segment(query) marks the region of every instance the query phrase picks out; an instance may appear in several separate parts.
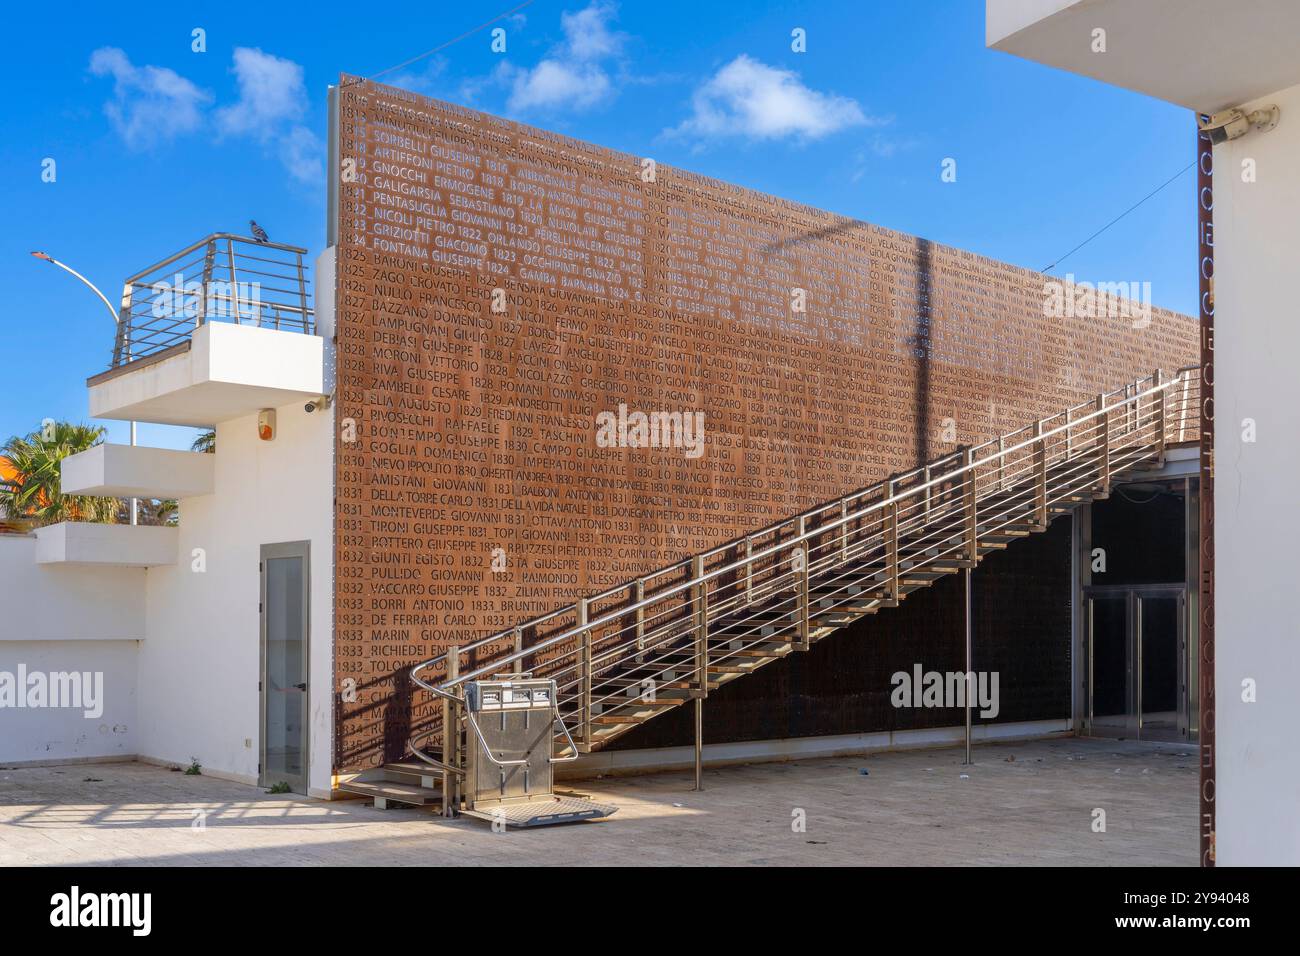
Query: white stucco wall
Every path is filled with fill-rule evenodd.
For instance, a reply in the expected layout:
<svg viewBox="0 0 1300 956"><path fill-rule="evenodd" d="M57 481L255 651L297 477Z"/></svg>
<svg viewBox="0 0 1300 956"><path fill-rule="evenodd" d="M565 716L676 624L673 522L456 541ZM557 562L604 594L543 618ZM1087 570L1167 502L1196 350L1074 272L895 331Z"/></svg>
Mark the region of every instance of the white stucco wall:
<svg viewBox="0 0 1300 956"><path fill-rule="evenodd" d="M182 763L196 756L207 773L252 783L257 779L260 744L260 579L258 565L262 544L310 541L309 792L327 797L331 789L333 722L333 408L307 413L301 399L277 408L277 436L268 443L257 438L256 413L217 424L214 494L180 500L179 562L173 567L150 568L147 593L147 640L140 651L140 752L145 758ZM326 392L332 389L332 313L334 276L330 251L317 259L317 329L324 343ZM202 549L204 571L197 571L195 549Z"/></svg>
<svg viewBox="0 0 1300 956"><path fill-rule="evenodd" d="M147 585L147 641L142 645L139 663L140 697L139 746L142 756L169 762L185 762L197 756L205 772L256 783L259 756L260 592L259 560L261 544L310 541L310 779L313 790L329 790L331 713L329 656L332 621L332 411L305 412L300 402L277 409L278 434L270 443L258 439L256 414L218 424L214 494L180 501L179 560L175 566L150 569Z"/></svg>
<svg viewBox="0 0 1300 956"><path fill-rule="evenodd" d="M1300 503L1295 495L1300 466L1300 414L1295 393L1300 353L1300 323L1293 285L1300 259L1300 85L1258 100L1252 107L1274 102L1281 107L1281 124L1269 133L1253 133L1215 149L1215 466L1217 785L1217 860L1221 865L1300 864L1300 746L1296 734L1296 688L1300 686L1300 617L1296 610L1296 547L1300 537ZM1257 182L1242 182L1242 162L1254 159ZM1257 441L1243 442L1243 419L1256 421ZM1256 681L1257 701L1244 703L1242 682Z"/></svg>
<svg viewBox="0 0 1300 956"><path fill-rule="evenodd" d="M36 537L0 534L0 594L4 608L0 620L0 672L16 677L21 669L29 673L78 672L101 676L100 713L88 717L84 708L0 706L0 764L93 759L134 755L136 746L137 689L136 670L138 641L145 636L145 569L41 565L36 562Z"/></svg>

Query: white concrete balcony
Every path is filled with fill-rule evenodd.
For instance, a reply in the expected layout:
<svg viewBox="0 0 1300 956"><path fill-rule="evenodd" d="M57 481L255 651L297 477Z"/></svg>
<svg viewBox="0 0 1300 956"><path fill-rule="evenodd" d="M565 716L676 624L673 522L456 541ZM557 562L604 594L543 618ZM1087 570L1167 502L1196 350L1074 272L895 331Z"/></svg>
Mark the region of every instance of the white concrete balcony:
<svg viewBox="0 0 1300 956"><path fill-rule="evenodd" d="M188 339L167 349L87 379L91 417L207 427L266 408L273 408L322 394L324 385L324 342L318 335L224 322L212 322L199 326Z"/></svg>
<svg viewBox="0 0 1300 956"><path fill-rule="evenodd" d="M64 494L127 498L177 499L212 494L214 486L215 455L194 452L105 443L63 459L61 463L61 489Z"/></svg>
<svg viewBox="0 0 1300 956"><path fill-rule="evenodd" d="M267 408L273 408L323 394L325 340L316 334L304 248L226 233L215 232L126 279L116 329L110 370L87 380L92 417L206 427Z"/></svg>
<svg viewBox="0 0 1300 956"><path fill-rule="evenodd" d="M139 567L171 565L176 563L178 552L178 528L163 526L140 526L70 522L65 522L36 529L36 563L41 564L55 564Z"/></svg>
<svg viewBox="0 0 1300 956"><path fill-rule="evenodd" d="M1300 82L1300 57L1295 56L1296 38L1300 33L1300 5L1291 0L1255 0L1251 3L1210 0L986 0L986 45L1024 58L1140 92L1198 111L1212 112L1239 105Z"/></svg>

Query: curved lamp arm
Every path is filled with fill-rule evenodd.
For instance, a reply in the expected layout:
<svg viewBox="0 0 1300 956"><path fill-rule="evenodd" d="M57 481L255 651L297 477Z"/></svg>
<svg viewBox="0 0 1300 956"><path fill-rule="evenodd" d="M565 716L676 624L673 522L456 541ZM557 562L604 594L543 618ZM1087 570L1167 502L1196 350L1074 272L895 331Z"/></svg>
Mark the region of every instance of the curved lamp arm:
<svg viewBox="0 0 1300 956"><path fill-rule="evenodd" d="M104 304L113 318L115 324L119 322L119 315L102 291L80 273L64 263L41 251L31 251L32 256L52 264L71 274L93 291Z"/></svg>
<svg viewBox="0 0 1300 956"><path fill-rule="evenodd" d="M117 326L120 322L119 315L102 291L83 275L64 263L41 251L32 251L31 256L50 263L62 269L72 275L94 292L107 308ZM130 499L131 517L131 523L133 527L138 524L139 511L137 498L133 497ZM130 421L130 442L131 446L136 446L136 421Z"/></svg>

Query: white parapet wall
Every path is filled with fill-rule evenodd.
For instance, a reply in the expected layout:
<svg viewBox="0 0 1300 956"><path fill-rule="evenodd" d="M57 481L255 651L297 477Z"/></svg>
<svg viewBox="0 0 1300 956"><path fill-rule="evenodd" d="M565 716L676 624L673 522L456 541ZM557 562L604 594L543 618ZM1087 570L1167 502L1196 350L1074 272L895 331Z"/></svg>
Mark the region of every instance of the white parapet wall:
<svg viewBox="0 0 1300 956"><path fill-rule="evenodd" d="M89 495L107 497L176 499L210 494L213 490L214 460L212 455L188 451L104 443L63 459L60 466L62 494Z"/></svg>
<svg viewBox="0 0 1300 956"><path fill-rule="evenodd" d="M258 778L260 727L260 546L305 541L310 543L309 739L311 792L326 796L330 790L333 707L332 683L333 453L333 410L307 411L297 402L277 408L277 435L271 442L258 439L256 414L217 424L213 494L179 500L178 562L149 570L147 581L147 641L142 645L139 664L141 694L138 747L142 757L166 763L187 763L197 757L205 773L253 784Z"/></svg>
<svg viewBox="0 0 1300 956"><path fill-rule="evenodd" d="M145 567L174 564L177 558L177 531L175 527L75 522L64 522L37 529L35 559L38 564L65 564Z"/></svg>
<svg viewBox="0 0 1300 956"><path fill-rule="evenodd" d="M97 418L132 420L205 427L259 410L309 398L322 393L324 378L324 341L320 336L214 321L196 329L188 343L92 378L88 381L90 414Z"/></svg>
<svg viewBox="0 0 1300 956"><path fill-rule="evenodd" d="M47 763L127 757L136 754L137 678L138 647L145 634L145 572L142 568L44 565L36 563L37 538L33 535L0 535L0 587L4 610L0 631L0 764Z"/></svg>

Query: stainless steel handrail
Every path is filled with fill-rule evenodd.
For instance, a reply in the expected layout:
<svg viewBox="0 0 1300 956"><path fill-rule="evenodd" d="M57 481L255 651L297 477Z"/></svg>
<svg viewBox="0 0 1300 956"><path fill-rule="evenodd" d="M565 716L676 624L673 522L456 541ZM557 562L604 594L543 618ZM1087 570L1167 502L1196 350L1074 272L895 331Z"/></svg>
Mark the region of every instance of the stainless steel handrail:
<svg viewBox="0 0 1300 956"><path fill-rule="evenodd" d="M877 504L882 507L894 501L906 499L911 493L936 487L956 475L990 462L1004 460L1012 453L1063 432L1070 433L1081 424L1182 382L1185 390L1194 373L1199 373L1200 366L1183 366L1172 380L1147 392L1130 397L1107 408L1093 411L1084 417L1069 419L1065 425L1015 446L1000 448L998 454L955 470L945 472L923 485L911 487L905 492ZM811 517L836 506L839 502L862 498L884 483L878 483L767 526L738 539L734 539L702 553L706 560L752 540L770 534L802 517ZM603 619L591 622L585 627L595 627L609 620L655 603L674 591L664 591L631 606L623 606ZM933 469L945 462L960 460L962 452L936 458L926 466L902 474L894 479L897 483ZM501 640L510 635L511 631L500 631L457 648L463 654ZM568 605L529 620L525 626L535 627L547 621L571 613L577 605ZM687 559L657 569L642 576L642 580L658 577L685 569L691 562ZM629 584L622 584L589 597L588 601L594 604L628 590ZM417 664L412 674L445 661L446 653ZM748 556L744 564L752 564L765 555L789 546L788 540L766 552ZM1091 401L1072 406L1050 418L1070 415L1073 411L1094 406ZM971 446L973 451L999 444L1005 436ZM849 515L836 522L833 527L854 520L861 514ZM820 526L807 536L816 536L831 526ZM1104 394L1111 396L1127 391L1122 388ZM1029 425L1006 434L1014 435L1026 430ZM693 582L685 582L674 590L683 590ZM581 628L573 628L567 636L580 632ZM432 690L426 683L416 680L420 685Z"/></svg>
<svg viewBox="0 0 1300 956"><path fill-rule="evenodd" d="M581 625L576 625L535 645L509 654L441 685L445 688L453 687L496 670L501 666L555 646L588 630L595 629L721 576L783 552L802 542L813 539L866 516L987 464L1003 460L1018 451L1043 443L1049 438L1075 428L1087 421L1164 391L1179 383L1182 378L1176 377L1166 382L1012 446L996 454L970 463L844 516L703 574L668 587L640 601L620 607ZM511 632L499 632L480 641L460 648L460 653L502 639ZM759 531L704 554L717 554L765 532ZM411 675L446 659L445 654L416 665ZM684 562L650 573L644 577L656 577L690 563ZM819 506L796 517L813 515L827 510L827 506ZM604 594L609 597L626 590L630 585L623 585ZM547 616L558 616L577 606L570 605ZM421 680L416 680L421 686L435 690ZM789 524L793 519L787 519L777 526ZM852 496L859 497L864 493L858 492ZM598 595L588 601L600 600Z"/></svg>
<svg viewBox="0 0 1300 956"><path fill-rule="evenodd" d="M168 266L192 252L214 241L227 240L235 240L248 243L256 243L254 239L237 234L225 232L216 232L196 241L178 252L127 278L125 283L130 283ZM303 255L307 254L307 248L267 241L257 245Z"/></svg>
<svg viewBox="0 0 1300 956"><path fill-rule="evenodd" d="M754 578L755 596L746 591L709 606L706 620L718 619L738 608L752 606L761 590L764 602L784 593L777 606L791 606L795 600L793 573L759 566L806 544L811 568L820 566L819 576L850 559L878 552L886 526L885 509L892 508L900 542L906 526L908 559L900 547L893 559L896 568L937 564L964 557L965 511L994 495L1003 495L1005 522L1026 520L1013 517L1031 507L1033 489L1020 487L1050 462L1079 462L1079 466L1053 478L1052 490L1037 492L1039 514L1074 493L1073 485L1091 483L1092 457L1101 449L1107 476L1166 447L1169 433L1184 435L1193 405L1191 386L1197 367L1188 366L1168 381L1160 381L1160 372L1039 421L951 455L943 456L918 469L848 494L718 546L694 558L671 564L579 602L544 614L507 631L498 632L417 664L409 674L418 686L457 706L462 701L457 692L462 683L521 664L523 660L588 634L588 647L595 642L590 635L631 616L637 620L635 641L628 636L633 624L620 627L600 637L604 650L577 660L577 649L554 658L547 666L567 661L553 676L566 676L554 708L573 756L559 759L576 759L578 750L562 718L558 698L573 693L583 681L583 734L590 741L589 719L596 703L617 707L628 702L614 695L626 685L580 678L637 655L641 663L648 647L664 647L662 672L690 673L694 665L682 664L681 638L691 632L697 588L707 594L710 582L718 582L715 597L736 584L723 585L719 579L733 572L744 572L743 580ZM421 677L423 671L491 644L514 636L516 649L478 667L436 684ZM641 595L647 582L694 566L689 577L587 620L585 607L626 593L635 586ZM578 616L579 603L584 607L579 623L522 647L523 631L569 615ZM408 747L423 758L422 743L440 729L437 725L412 734ZM745 556L706 570L703 561L744 547ZM981 536L1003 527L997 514L977 519ZM992 464L998 467L981 493L978 480L965 477ZM754 550L754 541L797 528L796 534ZM680 595L691 595L683 606L656 612L651 609ZM1181 384L1180 405L1172 406L1165 393ZM862 500L883 490L887 496L863 506ZM1023 451L1042 448L1034 457L1017 458ZM1122 422L1109 422L1116 410L1125 411ZM916 478L924 479L899 491L898 484ZM1063 417L1064 424L1046 429L1044 424ZM807 519L820 517L826 520L809 529ZM443 757L447 757L447 729L443 727ZM879 515L870 532L864 518ZM976 453L996 446L996 452L979 458ZM880 573L868 581L867 588L876 588ZM831 553L811 558L818 547ZM905 575L918 573L916 569L894 573ZM666 620L652 625L651 618ZM973 494L974 505L964 497ZM565 707L577 706L571 698Z"/></svg>
<svg viewBox="0 0 1300 956"><path fill-rule="evenodd" d="M188 342L197 328L210 321L223 320L309 334L314 331L308 273L303 261L307 249L283 243L265 242L227 232L217 232L196 241L125 279L120 304L111 367L117 368Z"/></svg>
<svg viewBox="0 0 1300 956"><path fill-rule="evenodd" d="M565 737L572 754L567 757L550 757L548 761L552 764L576 760L579 756L578 749L559 711L557 696L553 694L552 701L552 709L554 717Z"/></svg>

